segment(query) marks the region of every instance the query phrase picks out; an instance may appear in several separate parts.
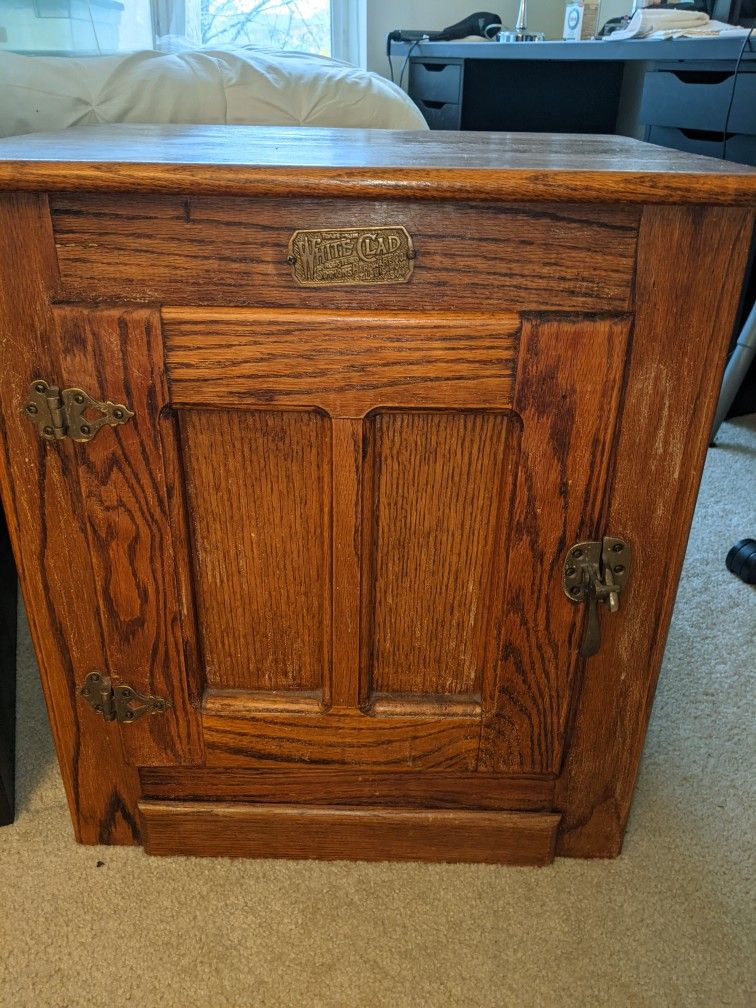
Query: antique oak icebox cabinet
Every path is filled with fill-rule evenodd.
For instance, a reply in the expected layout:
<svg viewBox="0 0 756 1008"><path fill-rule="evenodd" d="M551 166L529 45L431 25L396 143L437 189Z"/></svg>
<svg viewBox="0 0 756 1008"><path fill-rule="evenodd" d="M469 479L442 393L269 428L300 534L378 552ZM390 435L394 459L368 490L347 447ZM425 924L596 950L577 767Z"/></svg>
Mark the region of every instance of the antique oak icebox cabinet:
<svg viewBox="0 0 756 1008"><path fill-rule="evenodd" d="M132 125L85 128L0 141L0 485L77 840L86 843L143 844L148 853L546 863L556 856L616 856L620 851L752 233L756 172L745 167L612 137Z"/></svg>

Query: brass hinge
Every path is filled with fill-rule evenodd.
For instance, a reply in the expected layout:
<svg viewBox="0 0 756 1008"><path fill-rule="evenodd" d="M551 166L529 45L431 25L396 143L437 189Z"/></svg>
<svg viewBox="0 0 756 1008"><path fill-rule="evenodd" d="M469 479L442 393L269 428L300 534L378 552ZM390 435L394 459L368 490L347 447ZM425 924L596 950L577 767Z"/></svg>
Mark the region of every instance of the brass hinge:
<svg viewBox="0 0 756 1008"><path fill-rule="evenodd" d="M588 616L585 635L580 652L583 657L589 657L596 654L600 648L601 638L597 607L599 602L608 606L611 613L619 609L620 594L626 585L629 574L631 561L630 547L620 538L604 537L602 541L580 542L571 547L565 559L562 581L564 592L571 601L578 603L586 602L588 606Z"/></svg>
<svg viewBox="0 0 756 1008"><path fill-rule="evenodd" d="M42 438L51 441L68 437L81 443L90 441L104 425L116 426L125 423L133 417L134 413L124 405L107 401L97 401L80 388L61 389L38 378L30 385L29 399L24 406L24 412L35 425Z"/></svg>
<svg viewBox="0 0 756 1008"><path fill-rule="evenodd" d="M170 701L149 695L142 694L127 685L113 685L108 675L95 671L88 674L80 690L80 694L96 712L101 713L106 721L116 721L120 723L129 723L147 714L161 713L172 706Z"/></svg>

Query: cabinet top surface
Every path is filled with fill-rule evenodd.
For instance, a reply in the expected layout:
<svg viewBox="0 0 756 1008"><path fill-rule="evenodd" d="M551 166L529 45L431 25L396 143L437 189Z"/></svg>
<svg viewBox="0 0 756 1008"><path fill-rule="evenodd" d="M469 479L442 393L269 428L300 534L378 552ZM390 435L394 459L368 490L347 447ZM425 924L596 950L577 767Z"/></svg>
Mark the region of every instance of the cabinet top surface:
<svg viewBox="0 0 756 1008"><path fill-rule="evenodd" d="M294 127L196 126L123 124L72 128L58 133L39 133L0 140L0 190L160 192L350 196L416 198L542 200L569 202L698 203L729 205L756 204L756 169L655 146L621 136L323 129Z"/></svg>

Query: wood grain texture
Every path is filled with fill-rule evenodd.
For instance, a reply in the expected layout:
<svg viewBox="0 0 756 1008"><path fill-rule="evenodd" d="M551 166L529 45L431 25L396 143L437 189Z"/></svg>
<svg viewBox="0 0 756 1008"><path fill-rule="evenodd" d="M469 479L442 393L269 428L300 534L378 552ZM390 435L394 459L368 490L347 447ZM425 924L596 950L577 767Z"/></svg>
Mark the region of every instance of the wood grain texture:
<svg viewBox="0 0 756 1008"><path fill-rule="evenodd" d="M370 716L356 711L342 710L313 714L264 712L235 716L231 712L219 714L206 710L203 719L207 767L270 767L340 766L373 770L442 769L475 770L480 732L480 717Z"/></svg>
<svg viewBox="0 0 756 1008"><path fill-rule="evenodd" d="M16 739L16 665L17 631L17 578L3 510L0 502L0 825L12 824L15 814L15 761Z"/></svg>
<svg viewBox="0 0 756 1008"><path fill-rule="evenodd" d="M183 410L180 419L192 540L192 555L206 683L210 686L253 690L321 691L330 665L330 421L314 412Z"/></svg>
<svg viewBox="0 0 756 1008"><path fill-rule="evenodd" d="M162 310L167 347L166 352L172 403L180 406L211 405L248 408L306 406L322 408L333 417L360 417L376 407L430 407L442 402L448 408L479 408L483 405L511 406L519 317L489 313L441 314L275 311L226 309L204 310L171 307Z"/></svg>
<svg viewBox="0 0 756 1008"><path fill-rule="evenodd" d="M424 204L393 201L320 200L306 191L289 200L248 200L141 196L55 196L53 213L63 298L70 301L130 300L173 305L222 305L312 309L324 311L467 311L574 310L623 311L629 309L639 210L626 207L590 207L579 205L479 205L468 202ZM296 229L368 227L403 225L412 237L417 256L410 283L385 286L303 288L296 285L287 261L289 239Z"/></svg>
<svg viewBox="0 0 756 1008"><path fill-rule="evenodd" d="M77 688L91 669L105 667L104 640L96 605L81 605L81 599L97 599L96 579L90 562L74 448L72 442L45 443L21 412L32 379L43 377L51 381L59 376L59 347L48 304L57 284L54 250L47 203L44 197L3 195L0 199L0 261L5 279L0 285L0 367L3 377L3 395L0 399L0 489L31 629L60 768L77 839L83 843L133 844L140 840L136 803L139 787L136 772L124 765L117 726L107 724L78 697Z"/></svg>
<svg viewBox="0 0 756 1008"><path fill-rule="evenodd" d="M251 805L236 803L163 802L141 801L139 807L144 826L145 850L152 854L217 855L221 856L311 858L330 860L469 862L545 865L552 862L559 816L547 813L356 808L339 808L292 805Z"/></svg>
<svg viewBox="0 0 756 1008"><path fill-rule="evenodd" d="M748 167L653 146L621 136L444 132L225 126L117 124L74 128L57 133L8 138L0 142L0 188L20 189L208 193L287 196L296 188L313 195L383 198L393 196L436 201L450 199L561 201L566 193L579 202L753 204L756 197L756 174Z"/></svg>
<svg viewBox="0 0 756 1008"><path fill-rule="evenodd" d="M607 486L629 329L629 319L579 319L543 317L524 320L514 404L522 422L517 484L512 507L511 545L505 579L504 618L489 636L491 673L486 679L480 769L506 773L556 773L561 766L586 607L573 604L563 594L561 578L565 553L574 543L603 536ZM622 537L625 528L613 525L607 532Z"/></svg>
<svg viewBox="0 0 756 1008"><path fill-rule="evenodd" d="M328 702L336 708L356 709L360 704L362 572L362 495L363 421L353 419L337 419L332 422L332 583L331 587L332 611L331 641L332 645L331 680Z"/></svg>
<svg viewBox="0 0 756 1008"><path fill-rule="evenodd" d="M381 412L372 418L372 443L369 463L373 468L372 556L369 561L371 587L369 643L369 695L463 695L480 698L489 614L490 581L506 555L505 529L502 525L502 503L508 499L514 466L511 422L505 413Z"/></svg>
<svg viewBox="0 0 756 1008"><path fill-rule="evenodd" d="M381 772L351 771L344 769L297 768L293 770L238 769L224 768L145 768L139 772L143 798L181 800L215 800L327 805L366 805L398 807L547 811L551 809L554 786L553 778L507 777L459 772Z"/></svg>
<svg viewBox="0 0 756 1008"><path fill-rule="evenodd" d="M753 228L753 215L726 209L648 208L643 213L637 275L637 313L605 527L625 537L633 549L633 569L619 617L603 620L604 642L598 655L588 661L564 769L558 785L556 805L564 814L558 850L566 856L616 856L620 851L678 583Z"/></svg>
<svg viewBox="0 0 756 1008"><path fill-rule="evenodd" d="M196 706L202 689L193 669L186 669L182 633L182 607L176 584L176 565L185 561L182 546L178 557L174 551L161 427L173 428L176 419L166 410L168 395L164 371L159 314L141 310L55 308L54 315L61 351L59 378L63 387L81 387L95 397L126 404L136 415L119 428L105 427L91 442L74 446L96 592L105 637L106 669L115 683L124 683L142 692L170 700L170 710L122 726L122 741L127 760L134 765L202 762L201 731Z"/></svg>

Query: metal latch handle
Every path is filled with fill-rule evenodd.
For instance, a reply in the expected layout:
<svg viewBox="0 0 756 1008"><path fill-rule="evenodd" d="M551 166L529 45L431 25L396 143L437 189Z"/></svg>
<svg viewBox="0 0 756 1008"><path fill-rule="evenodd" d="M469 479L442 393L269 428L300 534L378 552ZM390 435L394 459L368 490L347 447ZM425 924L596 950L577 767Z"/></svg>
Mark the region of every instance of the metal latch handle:
<svg viewBox="0 0 756 1008"><path fill-rule="evenodd" d="M630 567L630 548L624 540L613 537L605 537L600 541L579 542L572 546L565 559L563 573L563 589L568 598L574 603L586 603L588 607L585 633L580 650L581 657L590 657L596 654L600 648L601 638L598 604L603 603L613 614L619 610L620 596L627 583Z"/></svg>

